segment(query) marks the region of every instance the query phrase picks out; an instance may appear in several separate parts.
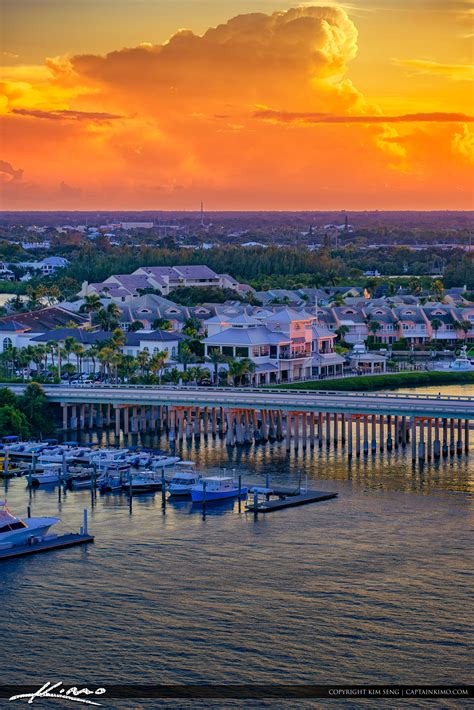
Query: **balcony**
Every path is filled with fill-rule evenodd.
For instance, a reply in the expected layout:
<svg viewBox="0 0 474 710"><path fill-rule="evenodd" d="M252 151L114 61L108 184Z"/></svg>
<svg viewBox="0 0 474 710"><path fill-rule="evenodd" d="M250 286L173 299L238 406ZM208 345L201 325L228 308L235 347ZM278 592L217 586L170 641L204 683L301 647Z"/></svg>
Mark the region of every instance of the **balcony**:
<svg viewBox="0 0 474 710"><path fill-rule="evenodd" d="M288 351L284 352L280 351L279 359L284 360L291 360L306 359L312 356L312 353L309 351Z"/></svg>

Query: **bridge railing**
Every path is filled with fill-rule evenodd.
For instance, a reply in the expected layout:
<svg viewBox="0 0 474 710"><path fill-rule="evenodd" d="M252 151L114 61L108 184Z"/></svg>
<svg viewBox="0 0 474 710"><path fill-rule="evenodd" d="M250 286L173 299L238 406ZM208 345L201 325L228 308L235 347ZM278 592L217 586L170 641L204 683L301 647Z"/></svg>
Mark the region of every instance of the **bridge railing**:
<svg viewBox="0 0 474 710"><path fill-rule="evenodd" d="M72 390L140 390L169 391L209 393L230 393L280 395L296 395L302 398L310 396L311 398L320 397L328 397L369 398L404 400L426 400L466 402L474 402L474 396L462 395L450 395L383 392L369 392L295 389L287 390L279 388L224 387L204 387L196 385L181 386L177 385L147 385L125 384L102 384L52 385L45 385L46 389L62 390L66 392Z"/></svg>

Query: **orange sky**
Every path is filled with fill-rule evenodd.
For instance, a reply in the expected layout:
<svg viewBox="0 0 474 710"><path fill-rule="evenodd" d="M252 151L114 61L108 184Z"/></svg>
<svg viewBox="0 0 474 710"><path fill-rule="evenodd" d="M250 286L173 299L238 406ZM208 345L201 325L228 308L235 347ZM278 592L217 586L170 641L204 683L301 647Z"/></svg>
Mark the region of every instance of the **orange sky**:
<svg viewBox="0 0 474 710"><path fill-rule="evenodd" d="M68 0L4 0L0 112L1 130L0 177L2 209L196 209L203 198L207 209L473 209L473 136L472 5L465 0L388 0L296 6L287 2L217 0Z"/></svg>

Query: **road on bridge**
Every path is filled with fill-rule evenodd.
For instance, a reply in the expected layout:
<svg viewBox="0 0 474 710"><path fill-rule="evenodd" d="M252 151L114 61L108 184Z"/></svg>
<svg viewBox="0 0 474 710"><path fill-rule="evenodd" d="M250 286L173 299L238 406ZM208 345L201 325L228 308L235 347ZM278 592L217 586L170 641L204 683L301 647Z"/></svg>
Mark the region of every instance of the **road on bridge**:
<svg viewBox="0 0 474 710"><path fill-rule="evenodd" d="M405 416L474 419L474 397L459 397L418 394L387 393L335 392L305 390L293 391L273 389L184 387L128 385L97 385L87 386L44 385L43 388L49 400L61 404L102 404L138 406L159 405L190 407L220 407L240 409L270 409L287 411L359 414L379 414ZM14 391L21 394L25 386L5 384Z"/></svg>

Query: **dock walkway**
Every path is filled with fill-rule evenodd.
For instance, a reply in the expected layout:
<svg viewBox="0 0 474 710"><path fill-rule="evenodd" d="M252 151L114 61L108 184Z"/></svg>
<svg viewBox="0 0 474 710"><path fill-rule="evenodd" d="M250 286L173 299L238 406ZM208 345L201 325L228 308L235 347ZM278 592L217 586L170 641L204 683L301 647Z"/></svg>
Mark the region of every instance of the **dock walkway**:
<svg viewBox="0 0 474 710"><path fill-rule="evenodd" d="M284 509L322 501L332 499L337 497L339 493L320 491L309 491L297 495L291 494L287 497L270 500L259 501L257 506L251 504L246 507L249 512L266 513Z"/></svg>
<svg viewBox="0 0 474 710"><path fill-rule="evenodd" d="M39 542L23 545L14 546L0 551L0 561L24 556L37 553L46 552L51 550L60 549L82 544L86 544L94 542L94 537L88 534L78 533L71 533L57 536L52 536Z"/></svg>

